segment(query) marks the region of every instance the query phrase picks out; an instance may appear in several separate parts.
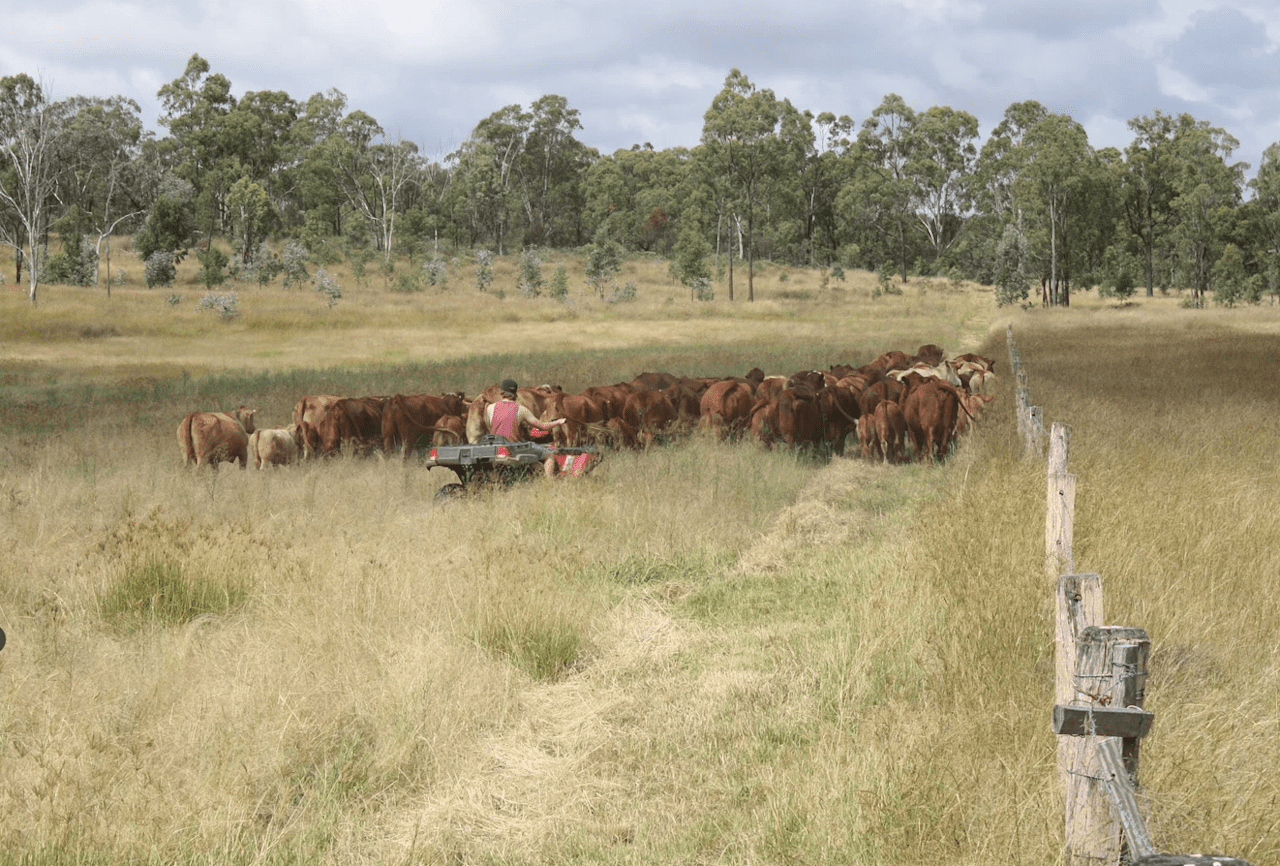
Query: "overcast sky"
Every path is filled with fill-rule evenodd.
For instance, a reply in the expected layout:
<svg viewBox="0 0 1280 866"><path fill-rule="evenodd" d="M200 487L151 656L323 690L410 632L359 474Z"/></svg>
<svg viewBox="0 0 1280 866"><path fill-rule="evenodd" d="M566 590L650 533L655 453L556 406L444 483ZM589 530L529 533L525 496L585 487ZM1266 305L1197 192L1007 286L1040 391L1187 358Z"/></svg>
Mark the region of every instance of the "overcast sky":
<svg viewBox="0 0 1280 866"><path fill-rule="evenodd" d="M334 87L346 94L349 110L360 109L374 116L389 134L415 140L430 158L454 150L482 118L507 105L558 93L581 114L580 140L604 153L648 142L658 149L698 144L704 113L733 67L801 109L847 114L860 124L888 93L897 93L916 111L943 104L978 116L983 141L1011 103L1034 99L1083 123L1094 147L1125 147L1133 138L1125 122L1154 112L1185 113L1225 129L1241 142L1233 158L1257 167L1264 147L1280 139L1280 3L1205 0L830 0L704 2L645 0L624 3L506 0L185 0L12 0L3 16L7 37L0 41L0 76L24 72L41 81L52 97L125 95L140 103L147 126L159 135L157 90L182 75L188 58L197 52L230 81L237 97L250 90L282 90L298 101Z"/></svg>

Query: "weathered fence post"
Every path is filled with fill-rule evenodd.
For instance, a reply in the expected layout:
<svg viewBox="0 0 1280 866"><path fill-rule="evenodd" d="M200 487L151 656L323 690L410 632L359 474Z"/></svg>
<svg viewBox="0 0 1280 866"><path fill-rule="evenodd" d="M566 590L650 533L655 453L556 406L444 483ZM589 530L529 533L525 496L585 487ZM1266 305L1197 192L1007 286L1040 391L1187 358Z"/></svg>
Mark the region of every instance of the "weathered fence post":
<svg viewBox="0 0 1280 866"><path fill-rule="evenodd" d="M1107 626L1088 626L1078 636L1076 669L1074 675L1075 696L1070 704L1055 707L1055 731L1073 736L1072 762L1068 765L1066 836L1068 864L1106 866L1119 863L1123 846L1126 842L1135 858L1155 854L1140 812L1125 812L1126 821L1117 820L1109 787L1114 776L1104 772L1098 749L1103 737L1122 737L1121 762L1126 777L1123 781L1131 792L1138 764L1138 738L1150 730L1151 716L1140 709L1144 696L1150 641L1145 631L1139 628ZM1122 833L1123 824L1129 824L1135 839Z"/></svg>
<svg viewBox="0 0 1280 866"><path fill-rule="evenodd" d="M1006 332L1011 364L1015 379L1015 411L1020 435L1024 442L1024 454L1039 456L1043 453L1043 440L1045 433L1043 422L1043 413L1040 407L1031 406L1026 374L1019 355L1010 324Z"/></svg>

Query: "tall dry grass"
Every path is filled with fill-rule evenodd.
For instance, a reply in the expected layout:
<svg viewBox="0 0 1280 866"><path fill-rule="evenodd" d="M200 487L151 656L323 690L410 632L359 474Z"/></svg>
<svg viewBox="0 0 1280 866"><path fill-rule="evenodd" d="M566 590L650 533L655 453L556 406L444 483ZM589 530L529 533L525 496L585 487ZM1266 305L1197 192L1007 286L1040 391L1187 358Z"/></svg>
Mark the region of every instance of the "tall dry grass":
<svg viewBox="0 0 1280 866"><path fill-rule="evenodd" d="M1269 311L1185 312L1158 302L1117 310L1081 297L1074 309L996 317L989 295L932 284L873 300L874 276L852 274L846 292L818 296L819 274L791 273L783 285L810 297L769 298L761 278L757 305L666 303L656 263L639 262L640 300L629 306L485 296L457 287L408 302L376 289L341 300L391 328L334 325L307 293L264 292L275 308L252 330L251 290L236 321L213 323L152 293L96 295L54 288L36 310L2 301L39 339L14 324L5 343L4 435L0 437L0 617L11 642L0 654L2 855L15 862L599 863L618 862L1059 862L1062 824L1052 734L1052 595L1042 576L1044 464L1020 456L1006 376L990 415L947 465L886 467L693 440L644 454L615 455L579 483L534 483L436 508L430 495L452 475L393 460L346 459L270 472L187 472L178 467L173 429L185 411L259 399L269 423L281 422L300 393L470 390L508 374L577 387L657 368L696 373L819 366L928 342L990 354L1004 373L1003 323L1013 320L1035 401L1074 429L1072 469L1080 478L1075 567L1104 574L1109 621L1147 628L1154 644L1147 703L1158 715L1141 768L1156 841L1164 849L1218 850L1262 863L1275 859L1276 671L1273 600L1275 395L1255 372L1268 361ZM542 335L541 351L494 350L495 323ZM91 324L111 315L119 335L80 337L57 320ZM397 358L374 358L367 334L384 332Z"/></svg>

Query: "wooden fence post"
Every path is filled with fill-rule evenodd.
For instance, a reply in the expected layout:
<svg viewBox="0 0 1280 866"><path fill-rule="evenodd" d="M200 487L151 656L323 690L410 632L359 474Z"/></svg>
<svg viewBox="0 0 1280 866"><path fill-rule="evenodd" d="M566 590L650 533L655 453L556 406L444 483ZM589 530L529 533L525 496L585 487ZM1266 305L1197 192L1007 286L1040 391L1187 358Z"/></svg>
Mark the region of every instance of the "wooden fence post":
<svg viewBox="0 0 1280 866"><path fill-rule="evenodd" d="M1109 626L1089 626L1079 634L1072 706L1062 709L1082 711L1093 734L1117 736L1130 708L1141 709L1145 687L1150 641L1144 629ZM1066 829L1067 863L1076 866L1112 866L1119 863L1125 838L1113 807L1108 785L1111 776L1104 772L1098 752L1100 735L1072 736L1071 762L1066 769L1068 775ZM1124 738L1121 752L1128 782L1133 783L1138 763L1138 731ZM1138 858L1155 852L1145 834L1145 823L1138 814L1135 820L1143 826L1142 838L1127 840Z"/></svg>
<svg viewBox="0 0 1280 866"><path fill-rule="evenodd" d="M1020 358L1010 324L1007 328L1006 334L1015 383L1015 415L1018 423L1019 433L1024 442L1024 456L1041 456L1043 452L1043 441L1045 434L1042 408L1030 405L1026 373Z"/></svg>

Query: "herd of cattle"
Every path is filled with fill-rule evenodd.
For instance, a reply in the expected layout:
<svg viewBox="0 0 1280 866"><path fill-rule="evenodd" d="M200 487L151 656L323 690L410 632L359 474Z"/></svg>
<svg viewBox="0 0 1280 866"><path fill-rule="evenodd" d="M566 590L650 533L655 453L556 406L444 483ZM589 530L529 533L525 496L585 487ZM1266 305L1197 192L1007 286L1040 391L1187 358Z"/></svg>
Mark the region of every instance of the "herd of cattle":
<svg viewBox="0 0 1280 866"><path fill-rule="evenodd" d="M946 458L956 435L965 431L993 398L993 360L969 352L948 359L940 347L929 344L910 356L900 351L886 352L863 366L836 365L825 371L801 371L789 376L768 376L757 368L740 377L689 378L663 373L642 373L630 382L590 387L575 395L551 385L519 389L518 398L540 420L566 419L568 423L554 430L555 444L634 448L647 447L657 439L700 428L719 438L749 436L764 446L825 447L842 456L847 438L856 433L863 457L893 463L906 459L908 439L916 461ZM496 384L470 400L462 392L381 397L303 396L295 406L290 427L254 429L254 411L243 406L231 412L191 412L180 423L177 436L185 462L199 466L223 461L263 467L344 453L400 452L404 459L431 445L473 442L485 433L485 407L501 398ZM547 441L553 434L535 430L530 437Z"/></svg>

